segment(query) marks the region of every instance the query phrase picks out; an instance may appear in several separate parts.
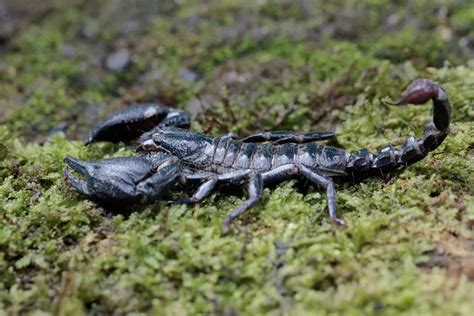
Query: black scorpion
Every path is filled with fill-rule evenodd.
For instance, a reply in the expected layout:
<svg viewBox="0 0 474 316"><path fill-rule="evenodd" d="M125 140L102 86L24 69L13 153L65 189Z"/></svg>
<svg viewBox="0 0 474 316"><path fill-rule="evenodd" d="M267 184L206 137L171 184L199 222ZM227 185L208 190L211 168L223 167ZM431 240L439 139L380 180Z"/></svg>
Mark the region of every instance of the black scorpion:
<svg viewBox="0 0 474 316"><path fill-rule="evenodd" d="M173 203L198 203L207 197L217 185L246 185L249 197L223 220L222 233L227 234L231 222L258 202L265 186L273 185L292 177L303 177L313 184L326 190L329 217L336 224L345 226L345 221L336 216L335 180L357 179L380 174L417 162L440 145L448 134L451 114L451 107L446 91L439 85L427 79L419 79L409 85L399 101L393 105L422 104L433 99L433 122L426 126L423 137L408 137L400 149L389 145L383 148L377 153L371 153L365 148L350 154L342 149L316 143L334 137L334 132L320 132L302 133L285 131L271 132L260 132L240 140L232 133L219 137L214 137L180 128L189 126L189 116L185 112L154 104L144 104L130 107L112 116L93 131L87 143L101 140L116 141L130 139L140 135L139 156L114 158L88 162L69 157L65 159L66 164L84 179L77 178L65 167L65 173L69 182L75 189L89 198L110 204L147 204L155 202L161 194L169 190L177 183L199 185L195 193Z"/></svg>

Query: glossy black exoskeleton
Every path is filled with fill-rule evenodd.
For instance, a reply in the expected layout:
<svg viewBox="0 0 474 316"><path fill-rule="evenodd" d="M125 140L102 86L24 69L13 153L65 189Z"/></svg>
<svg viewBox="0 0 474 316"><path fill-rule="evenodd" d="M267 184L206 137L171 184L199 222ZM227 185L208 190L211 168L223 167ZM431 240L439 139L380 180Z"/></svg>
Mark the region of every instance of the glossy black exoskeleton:
<svg viewBox="0 0 474 316"><path fill-rule="evenodd" d="M335 179L361 178L400 168L418 161L440 145L448 134L451 114L451 108L446 91L439 85L429 80L419 79L410 84L401 98L395 105L422 104L431 99L434 107L433 120L425 129L423 138L408 137L402 147L396 148L390 145L383 148L376 154L364 149L351 153L344 150L315 142L335 137L333 132L321 132L301 133L285 131L271 132L260 132L240 140L233 134L215 137L175 127L190 124L185 112L149 105L132 107L113 116L94 130L88 143L98 140L118 141L141 136L139 150L142 156L106 159L93 162L87 162L68 157L64 162L84 179L77 178L66 168L65 172L69 182L76 190L90 198L107 202L132 203L152 203L175 184L198 183L198 187L194 194L174 203L197 203L203 200L219 185L245 185L250 197L224 219L222 233L227 233L232 221L258 202L265 186L273 185L292 177L302 177L326 191L330 218L337 225L346 225L336 214ZM173 121L173 116L180 119Z"/></svg>

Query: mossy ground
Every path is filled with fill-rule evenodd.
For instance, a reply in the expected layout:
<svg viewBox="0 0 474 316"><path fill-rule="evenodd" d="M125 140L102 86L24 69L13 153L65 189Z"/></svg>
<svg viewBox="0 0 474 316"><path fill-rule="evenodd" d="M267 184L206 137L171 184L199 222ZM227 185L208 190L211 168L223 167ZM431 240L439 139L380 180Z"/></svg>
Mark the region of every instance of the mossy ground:
<svg viewBox="0 0 474 316"><path fill-rule="evenodd" d="M474 308L474 199L472 195L474 179L474 108L474 11L469 1L417 2L369 1L163 1L76 1L60 6L52 3L43 17L23 26L0 49L0 209L0 307L6 314L45 313L63 314L144 312L167 315L201 314L299 314L468 315ZM66 184L63 173L65 155L87 159L134 154L124 145L99 144L85 148L82 143L91 127L112 112L136 101L160 101L192 112L195 118L192 128L218 135L232 130L242 136L256 130L287 129L306 131L336 128L339 144L352 151L364 147L374 150L389 142L400 144L407 135L419 135L430 120L430 106L396 108L388 105L411 79L425 76L441 83L448 90L453 106L452 132L436 152L399 173L338 187L338 213L350 223L347 228L336 227L328 221L324 194L289 181L274 189L266 189L262 203L237 220L230 236L220 237L220 224L225 215L242 202L243 196L217 193L198 206L166 206L162 203L128 212L120 209L106 210L74 193ZM104 58L119 48L131 52L129 66L115 73L104 68Z"/></svg>

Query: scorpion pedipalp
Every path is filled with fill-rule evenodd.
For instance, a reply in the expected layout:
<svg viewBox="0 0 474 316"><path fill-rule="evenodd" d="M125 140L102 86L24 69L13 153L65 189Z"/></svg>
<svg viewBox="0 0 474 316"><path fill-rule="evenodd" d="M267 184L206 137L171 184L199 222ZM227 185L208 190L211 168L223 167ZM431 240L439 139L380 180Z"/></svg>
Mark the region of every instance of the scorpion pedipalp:
<svg viewBox="0 0 474 316"><path fill-rule="evenodd" d="M65 168L65 173L68 181L75 189L89 198L97 200L105 204L110 204L115 205L141 203L141 204L150 203L156 200L162 193L167 191L178 179L181 174L181 168L174 157L168 155L168 157L157 159L141 157L124 157L112 158L89 162L70 157L65 158L66 164L79 175L80 178L74 176L68 168Z"/></svg>
<svg viewBox="0 0 474 316"><path fill-rule="evenodd" d="M190 117L186 112L168 107L160 104L152 103L146 103L142 104L135 104L116 113L94 128L85 144L87 145L97 141L106 141L115 142L132 140L154 128L158 128L168 126L189 127L190 123Z"/></svg>

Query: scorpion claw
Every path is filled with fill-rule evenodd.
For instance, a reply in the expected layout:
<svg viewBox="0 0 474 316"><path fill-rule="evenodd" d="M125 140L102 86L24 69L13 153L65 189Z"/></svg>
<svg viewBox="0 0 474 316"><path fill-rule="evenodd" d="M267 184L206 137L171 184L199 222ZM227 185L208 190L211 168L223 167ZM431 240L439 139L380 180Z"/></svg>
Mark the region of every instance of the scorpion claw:
<svg viewBox="0 0 474 316"><path fill-rule="evenodd" d="M160 104L148 103L143 104L137 104L124 109L116 113L94 128L85 144L88 145L96 141L108 141L112 142L127 141L136 138L155 127L174 126L189 127L190 121L189 115L183 111L170 108Z"/></svg>
<svg viewBox="0 0 474 316"><path fill-rule="evenodd" d="M85 196L90 196L90 193L88 189L87 190L87 185L84 181L79 179L72 174L68 168L64 168L64 172L71 186L73 187L82 194L87 195Z"/></svg>
<svg viewBox="0 0 474 316"><path fill-rule="evenodd" d="M66 164L79 174L84 176L85 175L91 171L91 166L88 162L82 161L76 158L70 157L66 157L64 160Z"/></svg>
<svg viewBox="0 0 474 316"><path fill-rule="evenodd" d="M79 175L82 179L74 176L68 168L65 168L65 174L69 183L81 193L93 199L98 200L107 204L114 204L149 203L154 202L158 196L170 186L176 183L181 173L181 168L176 162L175 157L169 155L168 159L163 159L158 166L155 161L141 157L126 157L112 158L91 162L82 161L68 156L65 160L66 164Z"/></svg>

